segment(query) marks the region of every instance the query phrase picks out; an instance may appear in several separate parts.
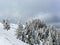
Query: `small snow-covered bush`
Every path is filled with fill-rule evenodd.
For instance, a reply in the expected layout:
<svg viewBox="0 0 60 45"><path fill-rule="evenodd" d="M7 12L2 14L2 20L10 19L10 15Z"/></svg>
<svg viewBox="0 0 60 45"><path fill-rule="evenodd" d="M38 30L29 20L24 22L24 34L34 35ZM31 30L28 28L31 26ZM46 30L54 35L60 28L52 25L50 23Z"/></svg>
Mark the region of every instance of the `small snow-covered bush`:
<svg viewBox="0 0 60 45"><path fill-rule="evenodd" d="M10 25L8 19L3 19L3 23L4 29L9 30L10 29Z"/></svg>

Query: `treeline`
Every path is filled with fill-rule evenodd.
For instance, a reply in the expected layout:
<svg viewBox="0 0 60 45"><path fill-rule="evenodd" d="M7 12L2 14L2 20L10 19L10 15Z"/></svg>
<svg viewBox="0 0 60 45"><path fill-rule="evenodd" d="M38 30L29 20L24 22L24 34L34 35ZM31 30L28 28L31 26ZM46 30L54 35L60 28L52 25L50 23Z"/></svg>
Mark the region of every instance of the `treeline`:
<svg viewBox="0 0 60 45"><path fill-rule="evenodd" d="M23 41L23 42L30 44L30 45L40 45L41 41L43 43L43 45L57 45L58 44L58 38L57 37L56 29L53 26L47 26L43 21L40 20L40 19L34 19L25 23L25 25L23 26L23 24L19 21L17 25L18 25L17 29L16 29L16 38ZM3 20L4 29L6 29L9 30L10 29L10 24L9 24L8 20ZM25 26L25 27L24 27Z"/></svg>

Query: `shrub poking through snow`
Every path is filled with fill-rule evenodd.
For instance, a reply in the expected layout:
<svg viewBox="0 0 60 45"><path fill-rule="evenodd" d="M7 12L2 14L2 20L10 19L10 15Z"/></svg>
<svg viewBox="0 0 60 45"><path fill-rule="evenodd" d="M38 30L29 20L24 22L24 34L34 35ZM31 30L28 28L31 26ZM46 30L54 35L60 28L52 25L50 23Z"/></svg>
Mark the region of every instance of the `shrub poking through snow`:
<svg viewBox="0 0 60 45"><path fill-rule="evenodd" d="M8 31L10 29L10 25L8 19L4 19L3 22L4 29L6 29Z"/></svg>

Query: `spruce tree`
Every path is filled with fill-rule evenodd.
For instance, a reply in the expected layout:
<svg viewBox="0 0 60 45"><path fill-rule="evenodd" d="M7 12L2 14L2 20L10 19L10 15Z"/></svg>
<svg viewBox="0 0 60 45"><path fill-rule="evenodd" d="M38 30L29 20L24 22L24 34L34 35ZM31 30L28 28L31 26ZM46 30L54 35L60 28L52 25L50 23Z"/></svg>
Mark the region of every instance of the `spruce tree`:
<svg viewBox="0 0 60 45"><path fill-rule="evenodd" d="M22 40L23 30L23 26L19 20L18 24L18 28L17 26L16 33L17 39L18 39Z"/></svg>

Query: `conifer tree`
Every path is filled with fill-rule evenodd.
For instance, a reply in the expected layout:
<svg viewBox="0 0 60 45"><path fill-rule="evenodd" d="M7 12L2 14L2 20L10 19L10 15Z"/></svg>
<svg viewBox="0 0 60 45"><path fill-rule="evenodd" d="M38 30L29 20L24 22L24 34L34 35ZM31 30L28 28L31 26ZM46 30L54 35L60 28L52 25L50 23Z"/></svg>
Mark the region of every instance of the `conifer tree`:
<svg viewBox="0 0 60 45"><path fill-rule="evenodd" d="M16 33L17 39L18 39L22 40L23 30L23 26L19 20L18 24L18 28L17 26Z"/></svg>

